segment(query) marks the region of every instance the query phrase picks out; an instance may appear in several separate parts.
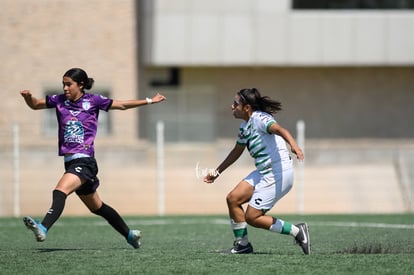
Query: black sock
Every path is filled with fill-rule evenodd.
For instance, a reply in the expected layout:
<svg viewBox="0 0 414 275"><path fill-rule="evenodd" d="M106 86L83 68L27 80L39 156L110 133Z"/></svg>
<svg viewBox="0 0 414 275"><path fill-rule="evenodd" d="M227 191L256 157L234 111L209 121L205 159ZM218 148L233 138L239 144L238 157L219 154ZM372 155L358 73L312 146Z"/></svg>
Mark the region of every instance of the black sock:
<svg viewBox="0 0 414 275"><path fill-rule="evenodd" d="M126 238L127 238L130 230L120 215L111 207L103 203L100 209L96 210L97 211L92 211L93 213L102 217L107 220L110 225L122 235Z"/></svg>
<svg viewBox="0 0 414 275"><path fill-rule="evenodd" d="M55 223L62 213L65 206L65 203L67 195L61 191L57 190L53 191L52 205L51 207L45 216L42 222L41 222L44 227L49 230L52 226Z"/></svg>

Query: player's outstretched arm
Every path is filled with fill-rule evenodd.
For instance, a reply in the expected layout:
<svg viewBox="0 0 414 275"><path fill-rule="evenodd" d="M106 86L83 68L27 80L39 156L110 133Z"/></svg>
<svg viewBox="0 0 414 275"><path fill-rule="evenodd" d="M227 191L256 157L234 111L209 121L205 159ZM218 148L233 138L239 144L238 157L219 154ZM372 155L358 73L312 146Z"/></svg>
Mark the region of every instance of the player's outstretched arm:
<svg viewBox="0 0 414 275"><path fill-rule="evenodd" d="M125 110L138 107L145 105L162 102L166 99L166 97L158 93L156 95L151 98L148 98L140 100L139 99L135 100L113 100L112 104L111 109L121 110Z"/></svg>
<svg viewBox="0 0 414 275"><path fill-rule="evenodd" d="M243 152L245 148L245 146L236 143L235 147L234 147L225 159L217 168L214 172L215 173L211 173L204 178L204 182L209 183L213 183L218 176L231 165L240 157Z"/></svg>
<svg viewBox="0 0 414 275"><path fill-rule="evenodd" d="M30 90L24 90L20 91L21 96L23 97L26 103L31 109L36 110L43 109L47 108L45 99L38 99L32 96L32 94Z"/></svg>

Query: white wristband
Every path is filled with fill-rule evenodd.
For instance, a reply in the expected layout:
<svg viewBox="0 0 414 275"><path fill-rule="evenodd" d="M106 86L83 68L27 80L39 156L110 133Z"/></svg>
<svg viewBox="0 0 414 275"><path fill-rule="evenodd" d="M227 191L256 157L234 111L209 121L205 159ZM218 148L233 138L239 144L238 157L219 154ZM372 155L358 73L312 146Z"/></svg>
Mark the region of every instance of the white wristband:
<svg viewBox="0 0 414 275"><path fill-rule="evenodd" d="M152 99L147 97L146 99L147 103L148 104L152 104L153 103Z"/></svg>

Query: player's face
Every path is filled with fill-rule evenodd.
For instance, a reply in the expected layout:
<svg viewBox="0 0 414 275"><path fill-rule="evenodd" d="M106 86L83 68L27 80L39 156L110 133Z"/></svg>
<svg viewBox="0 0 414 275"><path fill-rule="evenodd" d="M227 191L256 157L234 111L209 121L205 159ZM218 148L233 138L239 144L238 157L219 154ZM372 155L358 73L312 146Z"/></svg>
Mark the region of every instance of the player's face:
<svg viewBox="0 0 414 275"><path fill-rule="evenodd" d="M245 109L245 106L241 103L240 98L240 96L236 95L234 99L234 101L231 107L232 109L233 116L236 118L242 119L247 121L249 118L249 116Z"/></svg>
<svg viewBox="0 0 414 275"><path fill-rule="evenodd" d="M69 77L64 76L63 79L62 83L63 85L63 89L67 99L68 99L71 101L75 101L81 97L83 93L82 92L82 86L80 86L74 81Z"/></svg>

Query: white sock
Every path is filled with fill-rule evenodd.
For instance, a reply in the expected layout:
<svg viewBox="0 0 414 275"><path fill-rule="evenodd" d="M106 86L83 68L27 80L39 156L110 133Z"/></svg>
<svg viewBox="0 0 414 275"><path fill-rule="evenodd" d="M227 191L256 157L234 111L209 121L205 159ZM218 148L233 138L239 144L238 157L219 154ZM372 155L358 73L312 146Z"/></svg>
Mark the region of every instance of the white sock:
<svg viewBox="0 0 414 275"><path fill-rule="evenodd" d="M299 228L296 226L292 224L290 235L293 235L291 236L296 237L299 232Z"/></svg>
<svg viewBox="0 0 414 275"><path fill-rule="evenodd" d="M284 222L284 221L280 219L276 219L275 223L270 226L269 230L274 232L281 233L283 228Z"/></svg>
<svg viewBox="0 0 414 275"><path fill-rule="evenodd" d="M244 246L248 244L247 225L247 223L246 222L242 222L238 223L231 219L231 226L237 241L239 241L240 244Z"/></svg>
<svg viewBox="0 0 414 275"><path fill-rule="evenodd" d="M294 237L298 234L299 230L299 228L298 227L294 225L284 221L280 219L276 219L276 222L270 226L269 230L275 232L283 234L288 234Z"/></svg>

